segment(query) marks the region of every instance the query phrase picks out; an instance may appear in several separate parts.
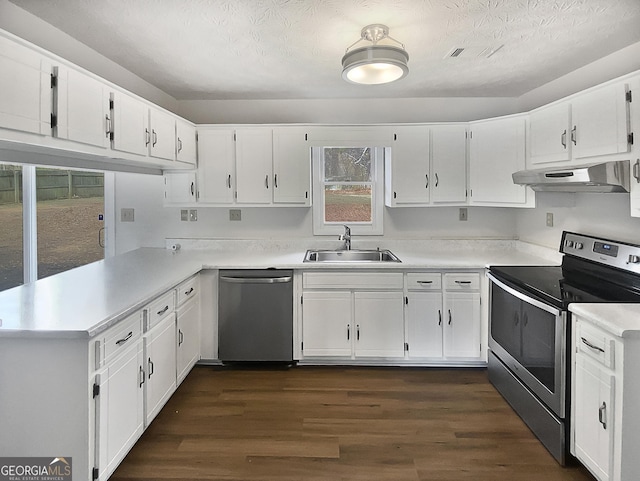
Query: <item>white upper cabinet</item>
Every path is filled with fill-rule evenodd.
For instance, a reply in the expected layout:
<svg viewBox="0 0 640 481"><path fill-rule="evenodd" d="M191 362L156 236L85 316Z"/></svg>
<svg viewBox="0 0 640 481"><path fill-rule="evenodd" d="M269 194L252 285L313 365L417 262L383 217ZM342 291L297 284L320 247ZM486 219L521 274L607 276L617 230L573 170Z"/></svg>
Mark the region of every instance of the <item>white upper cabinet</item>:
<svg viewBox="0 0 640 481"><path fill-rule="evenodd" d="M466 169L466 157L467 129L466 125L440 125L431 127L431 202L436 203L465 203L467 198Z"/></svg>
<svg viewBox="0 0 640 481"><path fill-rule="evenodd" d="M149 113L148 106L139 100L126 94L119 92L111 92L112 108L112 123L111 127L112 147L115 150L146 156L148 152L148 147L151 142L151 133L149 129Z"/></svg>
<svg viewBox="0 0 640 481"><path fill-rule="evenodd" d="M480 205L527 206L527 192L525 187L513 183L512 173L525 169L525 116L519 115L471 123L470 146L470 203Z"/></svg>
<svg viewBox="0 0 640 481"><path fill-rule="evenodd" d="M0 36L0 128L9 129L44 135L51 135L52 96L51 83L52 65L50 61L34 51Z"/></svg>
<svg viewBox="0 0 640 481"><path fill-rule="evenodd" d="M573 127L571 131L571 139L574 158L587 160L591 157L628 152L629 148L628 103L626 97L627 88L624 82L606 86L577 97L572 102L572 115Z"/></svg>
<svg viewBox="0 0 640 481"><path fill-rule="evenodd" d="M273 202L277 204L288 204L311 205L311 156L306 129L285 127L273 129Z"/></svg>
<svg viewBox="0 0 640 481"><path fill-rule="evenodd" d="M234 200L235 172L235 146L233 129L200 129L198 133L198 167L197 171L199 196L198 201L202 203L215 204L232 204Z"/></svg>
<svg viewBox="0 0 640 481"><path fill-rule="evenodd" d="M554 162L564 162L570 160L571 152L571 107L569 102L564 102L560 104L538 109L529 114L529 140L528 145L529 151L528 159L533 169L539 165Z"/></svg>
<svg viewBox="0 0 640 481"><path fill-rule="evenodd" d="M110 91L105 84L79 71L64 67L56 67L56 100L54 108L56 120L56 126L54 130L54 136L63 139L108 149L110 142Z"/></svg>
<svg viewBox="0 0 640 481"><path fill-rule="evenodd" d="M430 197L430 185L429 128L425 126L396 126L394 132L390 155L385 157L386 169L385 175L386 187L386 205L391 206L416 205L424 205L429 203Z"/></svg>
<svg viewBox="0 0 640 481"><path fill-rule="evenodd" d="M164 174L165 194L165 203L170 204L194 204L197 200L197 195L196 172L192 171L171 171Z"/></svg>
<svg viewBox="0 0 640 481"><path fill-rule="evenodd" d="M169 160L175 160L176 152L176 124L175 117L161 110L149 108L149 130L150 134L149 151L149 155L153 157Z"/></svg>
<svg viewBox="0 0 640 481"><path fill-rule="evenodd" d="M176 161L186 163L195 166L197 162L197 152L196 129L194 125L178 118L176 121Z"/></svg>
<svg viewBox="0 0 640 481"><path fill-rule="evenodd" d="M270 204L272 197L273 183L271 178L272 170L272 130L268 128L246 128L236 129L236 199L237 203L256 204Z"/></svg>

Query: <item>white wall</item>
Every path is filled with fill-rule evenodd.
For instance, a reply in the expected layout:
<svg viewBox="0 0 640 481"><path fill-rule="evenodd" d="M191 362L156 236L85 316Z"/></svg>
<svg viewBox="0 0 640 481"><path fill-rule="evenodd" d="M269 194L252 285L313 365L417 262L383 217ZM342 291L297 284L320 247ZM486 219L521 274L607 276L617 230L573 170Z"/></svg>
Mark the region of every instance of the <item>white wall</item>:
<svg viewBox="0 0 640 481"><path fill-rule="evenodd" d="M164 247L164 238L169 237L236 239L284 239L313 237L311 208L241 208L243 219L239 222L229 222L229 208L213 207L198 207L198 220L194 222L180 222L180 207L163 207L162 201L164 189L162 177L138 174L117 173L116 178L116 253L118 254L140 247ZM468 221L462 222L458 220L458 207L438 207L434 208L385 208L384 236L375 238L386 239L471 238L491 238L510 239L516 236L516 209L468 207ZM135 221L131 223L120 222L120 208L135 208Z"/></svg>
<svg viewBox="0 0 640 481"><path fill-rule="evenodd" d="M517 213L517 234L521 240L556 249L559 247L560 237L563 230L589 234L632 243L640 244L640 218L631 218L630 213L629 194L565 193L548 193L542 192L537 194L537 209L523 209ZM546 216L548 212L553 214L554 227L546 227Z"/></svg>

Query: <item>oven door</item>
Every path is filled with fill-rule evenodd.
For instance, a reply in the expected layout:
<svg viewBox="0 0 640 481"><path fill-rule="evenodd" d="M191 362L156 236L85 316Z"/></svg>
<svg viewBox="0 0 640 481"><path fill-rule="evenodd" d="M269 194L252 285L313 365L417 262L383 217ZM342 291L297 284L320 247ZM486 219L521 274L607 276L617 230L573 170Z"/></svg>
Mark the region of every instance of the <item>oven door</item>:
<svg viewBox="0 0 640 481"><path fill-rule="evenodd" d="M489 273L490 285L490 324L489 349L510 369L512 373L552 411L561 419L565 419L566 373L566 354L567 316L565 312L531 297Z"/></svg>

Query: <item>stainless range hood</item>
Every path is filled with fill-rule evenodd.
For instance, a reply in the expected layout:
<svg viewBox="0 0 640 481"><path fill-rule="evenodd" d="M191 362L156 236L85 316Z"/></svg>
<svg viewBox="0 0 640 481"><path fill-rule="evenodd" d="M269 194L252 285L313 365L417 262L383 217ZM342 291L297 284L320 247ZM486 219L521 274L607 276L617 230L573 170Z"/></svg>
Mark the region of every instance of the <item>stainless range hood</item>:
<svg viewBox="0 0 640 481"><path fill-rule="evenodd" d="M624 161L613 161L585 166L572 167L564 169L551 169L525 170L514 173L512 177L515 184L530 186L534 191L569 192L578 192L621 193L630 192L630 174L629 161Z"/></svg>

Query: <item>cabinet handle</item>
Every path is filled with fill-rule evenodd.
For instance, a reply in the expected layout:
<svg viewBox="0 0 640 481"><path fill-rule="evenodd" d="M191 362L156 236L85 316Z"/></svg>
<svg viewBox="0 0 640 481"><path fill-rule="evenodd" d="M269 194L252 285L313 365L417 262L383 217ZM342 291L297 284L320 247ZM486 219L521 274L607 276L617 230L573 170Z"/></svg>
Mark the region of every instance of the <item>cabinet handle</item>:
<svg viewBox="0 0 640 481"><path fill-rule="evenodd" d="M228 188L231 188L231 174L228 175L227 184Z"/></svg>
<svg viewBox="0 0 640 481"><path fill-rule="evenodd" d="M636 179L637 183L640 183L640 160L639 158L633 166L633 177Z"/></svg>
<svg viewBox="0 0 640 481"><path fill-rule="evenodd" d="M350 324L347 324L347 340L350 340Z"/></svg>
<svg viewBox="0 0 640 481"><path fill-rule="evenodd" d="M574 126L571 131L571 140L575 146L576 144L577 146L577 137L576 132L577 126Z"/></svg>
<svg viewBox="0 0 640 481"><path fill-rule="evenodd" d="M277 175L278 174L274 174L274 188L278 188Z"/></svg>
<svg viewBox="0 0 640 481"><path fill-rule="evenodd" d="M603 353L605 352L604 349L601 348L593 344L588 341L583 337L581 337L581 341L587 346L592 349Z"/></svg>
<svg viewBox="0 0 640 481"><path fill-rule="evenodd" d="M438 187L439 183L439 178L437 172L435 175L436 182L435 183L435 187Z"/></svg>
<svg viewBox="0 0 640 481"><path fill-rule="evenodd" d="M164 308L157 312L157 315L161 315L168 311L169 310L169 306L167 304Z"/></svg>
<svg viewBox="0 0 640 481"><path fill-rule="evenodd" d="M148 367L149 373L148 375L149 379L150 379L154 372L154 364L149 356L148 361Z"/></svg>
<svg viewBox="0 0 640 481"><path fill-rule="evenodd" d="M455 280L455 283L461 285L466 285L471 284L471 281L467 281Z"/></svg>
<svg viewBox="0 0 640 481"><path fill-rule="evenodd" d="M145 130L145 138L146 136L145 146L148 146L150 142L150 133L148 129L146 127Z"/></svg>
<svg viewBox="0 0 640 481"><path fill-rule="evenodd" d="M425 174L426 182L425 188L428 189L429 185L429 179L428 174Z"/></svg>
<svg viewBox="0 0 640 481"><path fill-rule="evenodd" d="M448 319L449 317L448 324L451 325L452 323L452 314L450 308L448 311Z"/></svg>
<svg viewBox="0 0 640 481"><path fill-rule="evenodd" d="M440 309L438 311L438 316L439 320L438 325L441 326L442 324L442 313Z"/></svg>
<svg viewBox="0 0 640 481"><path fill-rule="evenodd" d="M155 146L157 143L157 134L155 130L153 128L152 132L153 136L153 140L152 147L156 147Z"/></svg>
<svg viewBox="0 0 640 481"><path fill-rule="evenodd" d="M106 124L105 122L106 130L106 138L108 139L110 138L111 130L111 121L109 115L105 115Z"/></svg>
<svg viewBox="0 0 640 481"><path fill-rule="evenodd" d="M140 378L139 387L142 388L142 387L145 382L145 373L142 366L140 366L139 369Z"/></svg>
<svg viewBox="0 0 640 481"><path fill-rule="evenodd" d="M565 128L561 136L561 143L564 149L565 148L566 150L567 146L566 141L567 131Z"/></svg>
<svg viewBox="0 0 640 481"><path fill-rule="evenodd" d="M602 425L605 430L607 429L606 418L606 404L604 401L601 406L599 408L599 421Z"/></svg>
<svg viewBox="0 0 640 481"><path fill-rule="evenodd" d="M187 292L186 290L184 294L188 296L189 295L194 291L194 289L192 286Z"/></svg>
<svg viewBox="0 0 640 481"><path fill-rule="evenodd" d="M194 194L195 184L196 183L192 182L191 181L190 190L192 197Z"/></svg>
<svg viewBox="0 0 640 481"><path fill-rule="evenodd" d="M183 147L182 142L180 138L176 139L178 140L178 148L177 152L180 153Z"/></svg>
<svg viewBox="0 0 640 481"><path fill-rule="evenodd" d="M418 284L431 284L434 282L431 280L427 281L417 281Z"/></svg>
<svg viewBox="0 0 640 481"><path fill-rule="evenodd" d="M182 346L180 345L182 344L184 339L183 333L179 328L178 335L179 342L178 346Z"/></svg>
<svg viewBox="0 0 640 481"><path fill-rule="evenodd" d="M125 343L132 337L133 333L134 332L130 331L127 336L116 341L116 345L120 345Z"/></svg>
<svg viewBox="0 0 640 481"><path fill-rule="evenodd" d="M267 190L269 187L269 183L268 181L269 177L267 174L265 177L265 186Z"/></svg>
<svg viewBox="0 0 640 481"><path fill-rule="evenodd" d="M359 341L360 335L360 328L358 323L356 326L356 340Z"/></svg>

